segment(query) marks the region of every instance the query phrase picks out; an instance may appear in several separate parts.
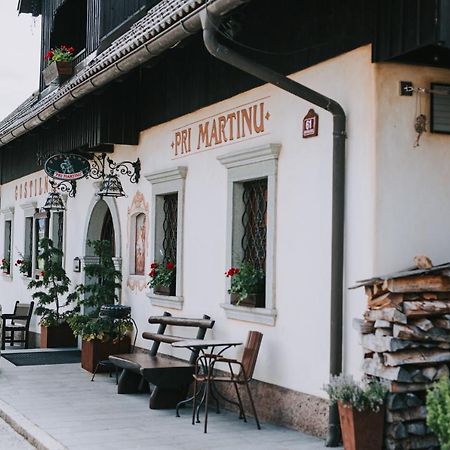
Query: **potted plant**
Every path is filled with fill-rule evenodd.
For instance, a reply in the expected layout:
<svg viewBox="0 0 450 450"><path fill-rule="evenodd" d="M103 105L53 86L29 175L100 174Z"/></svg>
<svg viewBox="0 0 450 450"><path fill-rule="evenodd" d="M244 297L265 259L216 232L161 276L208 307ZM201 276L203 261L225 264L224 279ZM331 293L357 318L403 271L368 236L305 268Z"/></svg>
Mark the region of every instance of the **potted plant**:
<svg viewBox="0 0 450 450"><path fill-rule="evenodd" d="M5 274L10 274L10 260L7 258L3 258L1 261L0 268L3 272Z"/></svg>
<svg viewBox="0 0 450 450"><path fill-rule="evenodd" d="M79 300L74 312L69 319L69 323L74 333L82 337L82 350L81 361L82 367L90 372L94 371L99 361L107 359L109 355L128 352L130 347L130 340L128 333L132 326L130 320L118 320L108 317L101 317L100 312L102 305L109 305L118 303L119 299L117 293L121 288L122 273L116 270L112 256L111 245L109 241L100 240L98 241L89 241L88 245L92 248L97 261L86 265L84 269L87 283L77 286L77 291L80 295Z"/></svg>
<svg viewBox="0 0 450 450"><path fill-rule="evenodd" d="M38 302L34 313L41 316L39 323L41 327L40 344L41 348L64 347L76 347L76 340L66 320L72 311L65 309L78 298L76 292L69 293L70 280L67 275L62 265L62 260L63 252L59 249L53 246L52 240L48 238L44 238L39 241L39 257L43 262L43 270L38 278L31 280L28 284L28 289L38 289L32 294L32 298Z"/></svg>
<svg viewBox="0 0 450 450"><path fill-rule="evenodd" d="M231 303L238 306L263 307L265 306L265 274L263 270L255 266L249 262L243 262L239 267L232 267L225 272L226 277L231 279L231 286L227 293L231 294Z"/></svg>
<svg viewBox="0 0 450 450"><path fill-rule="evenodd" d="M174 296L176 289L176 268L174 262L169 261L165 263L161 263L153 262L150 266L150 270L149 274L148 274L151 278L148 284L150 288L152 288L155 294L170 296Z"/></svg>
<svg viewBox="0 0 450 450"><path fill-rule="evenodd" d="M324 387L329 396L331 402L338 404L342 436L345 450L382 450L383 444L384 410L384 403L387 392L387 388L383 384L376 380L365 380L362 382L357 382L351 377L342 374L338 376L332 376L329 384Z"/></svg>
<svg viewBox="0 0 450 450"><path fill-rule="evenodd" d="M48 65L43 71L43 77L46 87L55 82L60 83L70 77L73 72L72 62L74 58L75 50L74 48L63 44L63 45L51 49L46 53L45 59L48 63Z"/></svg>
<svg viewBox="0 0 450 450"><path fill-rule="evenodd" d="M27 258L25 258L20 253L20 258L16 260L15 266L19 268L19 272L26 277L31 277L32 267L32 263L31 259Z"/></svg>
<svg viewBox="0 0 450 450"><path fill-rule="evenodd" d="M427 424L438 438L441 450L450 450L450 383L448 378L441 378L427 393L426 401L427 413Z"/></svg>

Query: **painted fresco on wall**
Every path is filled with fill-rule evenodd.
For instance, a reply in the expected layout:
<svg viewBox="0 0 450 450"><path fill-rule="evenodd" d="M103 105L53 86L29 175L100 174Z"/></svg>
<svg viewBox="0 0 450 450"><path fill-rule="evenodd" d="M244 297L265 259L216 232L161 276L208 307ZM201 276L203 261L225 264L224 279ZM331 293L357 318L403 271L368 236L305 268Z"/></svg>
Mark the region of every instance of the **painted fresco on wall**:
<svg viewBox="0 0 450 450"><path fill-rule="evenodd" d="M134 273L137 275L145 275L145 259L146 237L146 230L147 226L146 221L146 215L143 213L141 213L136 216L135 225L135 251L134 249L135 257L135 269Z"/></svg>
<svg viewBox="0 0 450 450"><path fill-rule="evenodd" d="M129 274L127 280L127 287L132 291L143 291L146 286L146 280L145 276L147 267L146 267L148 251L149 221L148 222L149 212L149 205L146 201L143 193L137 191L133 197L132 202L128 210L128 234L127 247L129 258Z"/></svg>

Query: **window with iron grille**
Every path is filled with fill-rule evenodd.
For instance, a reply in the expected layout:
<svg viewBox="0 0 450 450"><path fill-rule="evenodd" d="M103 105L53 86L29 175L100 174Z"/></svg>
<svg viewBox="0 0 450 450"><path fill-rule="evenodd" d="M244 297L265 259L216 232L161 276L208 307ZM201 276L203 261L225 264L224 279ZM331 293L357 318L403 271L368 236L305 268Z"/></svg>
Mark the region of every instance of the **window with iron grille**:
<svg viewBox="0 0 450 450"><path fill-rule="evenodd" d="M221 304L227 318L271 325L275 325L277 313L276 304L276 276L275 255L277 180L278 158L281 147L279 144L264 144L257 147L240 149L220 155L216 158L227 169L227 190L228 194L227 209L226 234L227 245L226 252L226 288L225 302ZM230 276L230 269L240 268L239 272L232 271Z"/></svg>
<svg viewBox="0 0 450 450"><path fill-rule="evenodd" d="M241 240L243 256L243 261L250 262L256 268L265 270L266 254L267 220L267 179L252 181L243 183L243 191L242 198L243 208L242 221L243 235Z"/></svg>
<svg viewBox="0 0 450 450"><path fill-rule="evenodd" d="M182 310L183 304L183 218L185 183L188 168L180 166L175 168L154 172L145 176L152 186L152 200L150 232L150 260L165 268L161 273L168 276L166 285L151 290L148 295L153 305L163 307L169 307Z"/></svg>
<svg viewBox="0 0 450 450"><path fill-rule="evenodd" d="M163 231L162 251L163 255L163 262L176 262L177 250L177 216L178 194L163 195L163 212L164 212L162 225Z"/></svg>
<svg viewBox="0 0 450 450"><path fill-rule="evenodd" d="M29 262L29 269L25 275L31 278L32 272L32 268L31 266L33 250L33 217L25 217L25 239L24 252L23 256L25 261Z"/></svg>

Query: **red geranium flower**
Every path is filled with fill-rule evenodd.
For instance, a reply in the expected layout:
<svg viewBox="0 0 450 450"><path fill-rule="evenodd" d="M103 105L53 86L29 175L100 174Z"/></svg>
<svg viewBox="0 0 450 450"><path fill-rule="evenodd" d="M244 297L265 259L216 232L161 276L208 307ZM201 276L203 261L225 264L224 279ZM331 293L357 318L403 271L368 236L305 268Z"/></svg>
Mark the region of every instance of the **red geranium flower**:
<svg viewBox="0 0 450 450"><path fill-rule="evenodd" d="M68 47L70 48L67 48L67 51L71 53L74 53L75 51L76 50L72 47Z"/></svg>
<svg viewBox="0 0 450 450"><path fill-rule="evenodd" d="M156 270L154 269L152 269L149 274L150 277L155 277L156 275Z"/></svg>
<svg viewBox="0 0 450 450"><path fill-rule="evenodd" d="M169 270L173 270L174 268L174 263L172 262L168 262L166 266L167 269Z"/></svg>
<svg viewBox="0 0 450 450"><path fill-rule="evenodd" d="M150 266L151 269L156 269L157 267L157 263L155 262L153 262Z"/></svg>
<svg viewBox="0 0 450 450"><path fill-rule="evenodd" d="M41 271L40 275L43 277L45 274L45 272L43 271Z"/></svg>

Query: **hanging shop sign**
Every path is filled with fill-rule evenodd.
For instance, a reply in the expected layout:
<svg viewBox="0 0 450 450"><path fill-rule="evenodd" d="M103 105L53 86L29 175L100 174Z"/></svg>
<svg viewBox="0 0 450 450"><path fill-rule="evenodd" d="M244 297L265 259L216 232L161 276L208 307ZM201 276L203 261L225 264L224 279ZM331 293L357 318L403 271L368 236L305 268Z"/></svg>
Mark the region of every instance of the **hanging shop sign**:
<svg viewBox="0 0 450 450"><path fill-rule="evenodd" d="M318 135L319 120L319 116L318 115L314 110L315 109L310 109L306 115L303 119L303 138L308 138L313 137Z"/></svg>
<svg viewBox="0 0 450 450"><path fill-rule="evenodd" d="M264 135L268 133L267 128L268 122L271 116L267 104L269 96L250 103L247 103L237 107L212 116L207 117L183 127L174 130L172 138L171 146L174 158L180 157L234 143Z"/></svg>
<svg viewBox="0 0 450 450"><path fill-rule="evenodd" d="M90 168L90 161L81 155L71 154L56 154L47 159L44 165L44 169L47 175L55 179L60 180L71 181L83 178L89 174Z"/></svg>

